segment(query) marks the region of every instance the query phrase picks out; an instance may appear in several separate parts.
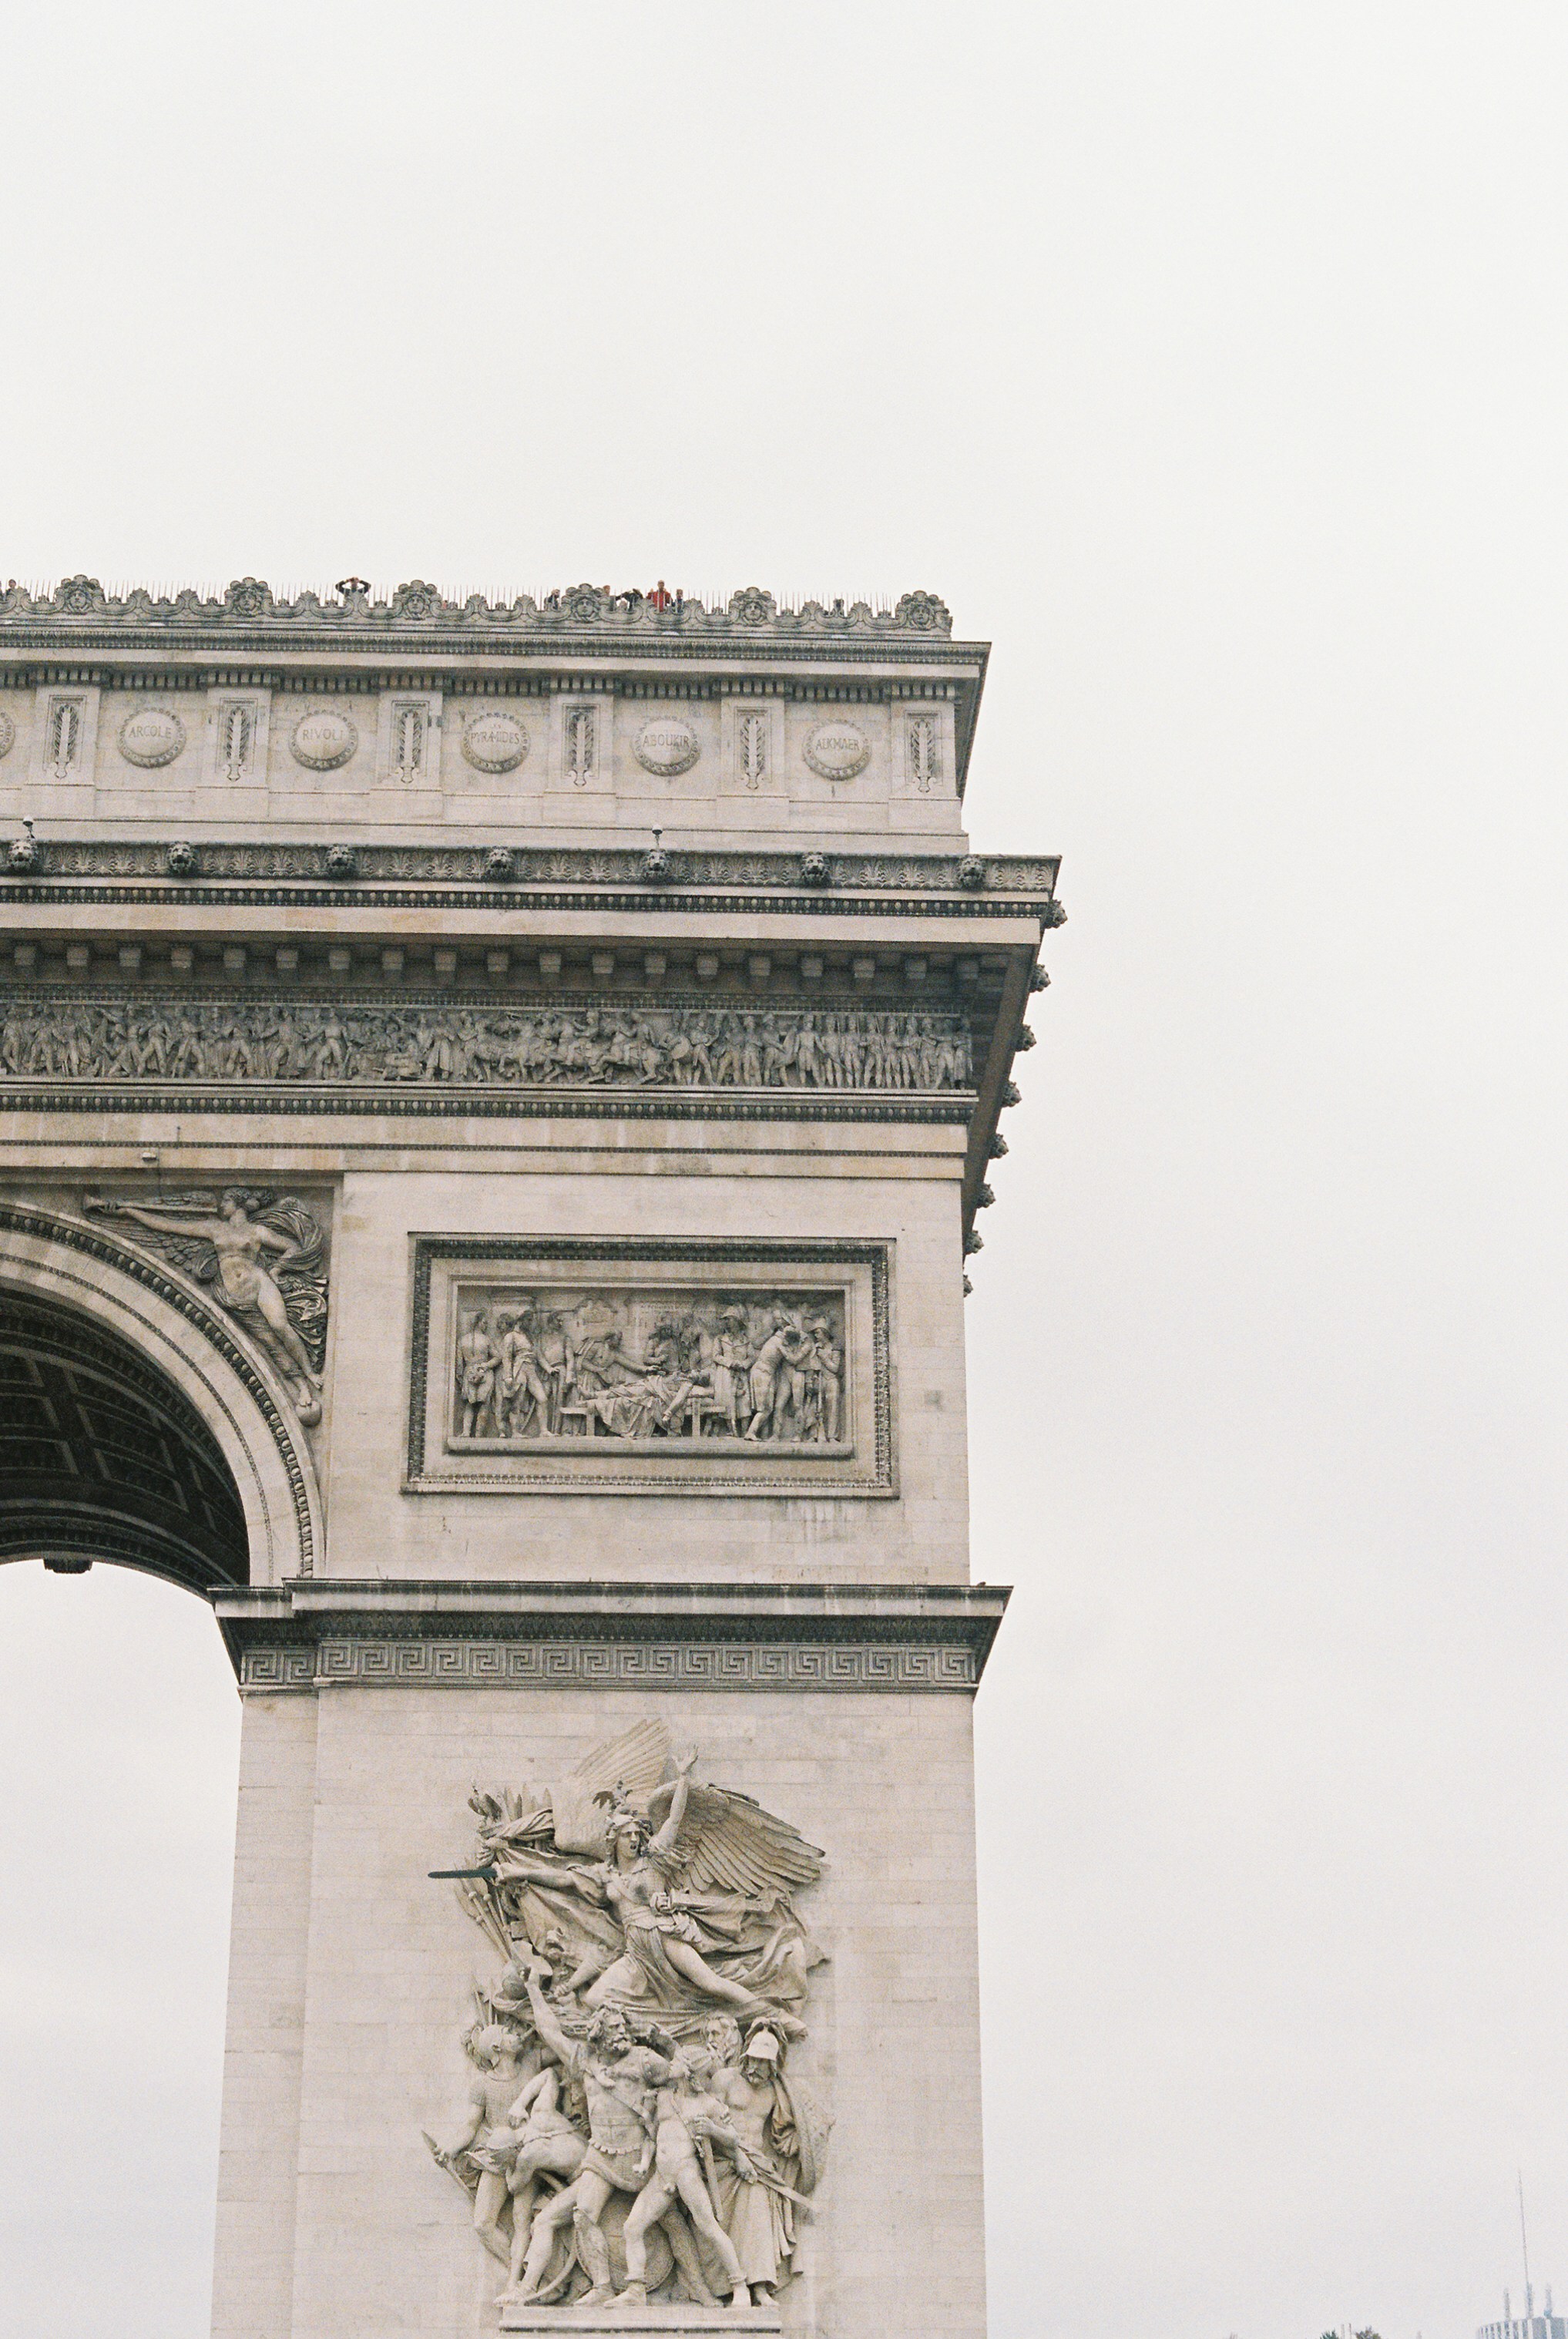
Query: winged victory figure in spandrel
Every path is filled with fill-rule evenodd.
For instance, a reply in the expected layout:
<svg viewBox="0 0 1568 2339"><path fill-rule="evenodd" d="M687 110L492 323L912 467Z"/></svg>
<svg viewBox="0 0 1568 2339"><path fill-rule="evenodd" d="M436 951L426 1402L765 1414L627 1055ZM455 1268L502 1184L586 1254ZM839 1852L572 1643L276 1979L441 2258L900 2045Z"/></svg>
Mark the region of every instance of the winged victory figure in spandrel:
<svg viewBox="0 0 1568 2339"><path fill-rule="evenodd" d="M528 1956L548 1966L557 2004L592 2011L611 2004L652 2018L674 2037L694 2032L718 2011L770 2018L784 2036L800 2036L810 1970L823 1959L794 1910L794 1894L820 1877L823 1855L790 1825L736 1791L695 1781L695 1749L672 1762L663 1724L647 1722L590 1754L573 1775L528 1803L475 1792L481 1859L470 1880L488 1884L487 1902L475 1896L467 1905L510 1959Z"/></svg>
<svg viewBox="0 0 1568 2339"><path fill-rule="evenodd" d="M288 1384L295 1413L307 1426L319 1422L327 1308L323 1235L317 1219L295 1198L232 1187L216 1197L210 1192L159 1199L155 1209L120 1199L88 1196L84 1206L88 1215L129 1220L140 1230L134 1239L213 1291L225 1308L241 1320Z"/></svg>

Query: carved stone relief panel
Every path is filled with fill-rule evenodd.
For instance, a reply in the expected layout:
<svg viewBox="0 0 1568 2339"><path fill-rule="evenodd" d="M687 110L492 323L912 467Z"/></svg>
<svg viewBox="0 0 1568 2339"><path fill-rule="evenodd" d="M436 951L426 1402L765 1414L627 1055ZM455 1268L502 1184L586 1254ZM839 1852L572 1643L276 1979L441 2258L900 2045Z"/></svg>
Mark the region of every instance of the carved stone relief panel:
<svg viewBox="0 0 1568 2339"><path fill-rule="evenodd" d="M702 745L694 724L682 713L655 713L641 725L633 743L636 758L645 770L659 777L671 778L687 772L698 761Z"/></svg>
<svg viewBox="0 0 1568 2339"><path fill-rule="evenodd" d="M442 698L440 692L384 692L379 707L376 773L377 785L400 792L425 793L439 789L441 783Z"/></svg>
<svg viewBox="0 0 1568 2339"><path fill-rule="evenodd" d="M12 989L0 1002L0 1095L17 1093L12 1084L78 1083L148 1091L200 1083L260 1095L282 1087L328 1106L356 1091L390 1093L410 1101L426 1091L574 1091L608 1107L609 1092L646 1104L661 1094L688 1102L706 1094L720 1110L748 1093L763 1099L968 1097L974 1079L969 1027L962 1016L942 1011L761 1009L725 1003L554 1006L534 1002L494 1010L434 999L331 1002L168 994L100 995Z"/></svg>
<svg viewBox="0 0 1568 2339"><path fill-rule="evenodd" d="M893 709L892 776L894 795L933 802L952 798L955 790L952 709L950 703L902 703Z"/></svg>
<svg viewBox="0 0 1568 2339"><path fill-rule="evenodd" d="M654 801L714 797L718 787L721 750L719 706L715 701L628 697L618 701L616 709L617 787L624 796ZM650 820L658 820L657 811L650 811Z"/></svg>
<svg viewBox="0 0 1568 2339"><path fill-rule="evenodd" d="M202 775L203 784L225 788L264 787L267 775L271 695L267 689L242 687L214 687L207 693L206 725Z"/></svg>
<svg viewBox="0 0 1568 2339"><path fill-rule="evenodd" d="M894 1491L888 1357L888 1254L886 1246L446 1237L416 1241L408 1489L705 1494L885 1494Z"/></svg>
<svg viewBox="0 0 1568 2339"><path fill-rule="evenodd" d="M888 786L889 706L878 700L853 696L842 699L812 695L792 703L789 712L787 750L790 761L792 792L815 805L841 807L886 796Z"/></svg>
<svg viewBox="0 0 1568 2339"><path fill-rule="evenodd" d="M776 696L728 696L723 704L721 752L724 792L738 798L774 798L788 792L784 758L784 702Z"/></svg>
<svg viewBox="0 0 1568 2339"><path fill-rule="evenodd" d="M50 787L92 785L94 780L100 694L96 686L82 685L43 688L37 693L31 777L36 785Z"/></svg>
<svg viewBox="0 0 1568 2339"><path fill-rule="evenodd" d="M78 1206L84 1218L112 1221L119 1237L179 1269L237 1321L272 1362L301 1422L311 1428L320 1423L329 1308L329 1199L237 1181L221 1188L167 1191L144 1182L83 1194Z"/></svg>
<svg viewBox="0 0 1568 2339"><path fill-rule="evenodd" d="M613 785L614 727L614 698L609 693L559 691L550 701L551 753L548 785L567 802L559 808L571 817L570 804L607 792Z"/></svg>
<svg viewBox="0 0 1568 2339"><path fill-rule="evenodd" d="M821 778L835 782L853 780L866 767L871 756L871 744L863 729L847 717L831 717L812 726L802 749L806 765Z"/></svg>
<svg viewBox="0 0 1568 2339"><path fill-rule="evenodd" d="M814 1976L828 1960L796 1901L819 1881L825 1854L744 1791L697 1778L697 1750L678 1751L661 1718L649 1715L541 1785L478 1785L469 1800L478 1831L463 1867L431 1870L432 1881L449 1881L485 1943L485 1967L461 2039L469 2064L465 2114L427 2142L437 2165L465 2188L478 2243L491 2255L502 2331L737 2328L776 2333L804 2225L826 2163L833 2122L804 2074L816 2068L810 2026Z"/></svg>

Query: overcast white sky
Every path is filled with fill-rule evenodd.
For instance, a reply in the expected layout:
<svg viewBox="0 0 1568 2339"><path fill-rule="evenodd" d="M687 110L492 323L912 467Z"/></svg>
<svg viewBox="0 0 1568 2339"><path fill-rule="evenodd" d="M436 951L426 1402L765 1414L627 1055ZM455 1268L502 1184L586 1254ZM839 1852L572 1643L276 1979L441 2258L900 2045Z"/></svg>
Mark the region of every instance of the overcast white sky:
<svg viewBox="0 0 1568 2339"><path fill-rule="evenodd" d="M1568 31L1561 6L1425 0L1088 0L1077 6L167 6L13 10L5 29L3 573L168 581L432 577L453 588L637 582L856 593L929 586L995 651L968 798L981 848L1060 850L1067 904L970 1302L976 1574L1020 1587L980 1702L993 2339L1309 2339L1348 2316L1395 2339L1463 2339L1519 2279L1514 2171L1524 2169L1535 2271L1568 2290L1568 1626L1563 1582L1564 271ZM107 1568L74 1582L0 1574L0 2246L16 2339L203 2339L237 1712L213 1625L188 1597Z"/></svg>

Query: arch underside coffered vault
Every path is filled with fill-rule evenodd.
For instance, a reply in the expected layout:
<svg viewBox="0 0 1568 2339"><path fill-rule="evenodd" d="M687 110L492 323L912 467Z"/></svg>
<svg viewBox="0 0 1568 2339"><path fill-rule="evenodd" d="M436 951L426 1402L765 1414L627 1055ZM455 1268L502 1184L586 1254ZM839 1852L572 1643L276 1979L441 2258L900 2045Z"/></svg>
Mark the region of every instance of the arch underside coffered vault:
<svg viewBox="0 0 1568 2339"><path fill-rule="evenodd" d="M247 1584L266 1584L311 1574L321 1550L320 1503L310 1458L288 1402L268 1364L232 1321L182 1277L84 1222L48 1210L0 1202L0 1559L40 1558L55 1570L84 1569L96 1558L133 1565L202 1594Z"/></svg>

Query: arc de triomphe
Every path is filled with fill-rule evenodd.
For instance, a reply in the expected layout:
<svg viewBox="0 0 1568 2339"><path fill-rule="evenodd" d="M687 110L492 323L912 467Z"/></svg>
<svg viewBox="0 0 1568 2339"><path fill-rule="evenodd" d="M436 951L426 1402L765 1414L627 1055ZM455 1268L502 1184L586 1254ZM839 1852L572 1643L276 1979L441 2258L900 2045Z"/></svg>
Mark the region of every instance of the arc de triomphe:
<svg viewBox="0 0 1568 2339"><path fill-rule="evenodd" d="M410 582L383 601L359 579L286 603L249 577L220 597L109 597L85 576L43 597L0 594L0 1556L148 1568L212 1601L245 1702L214 2317L215 2339L464 2339L499 2330L779 2330L835 2338L980 2339L984 2328L971 1707L1006 1594L969 1579L962 1297L1042 933L1059 922L1053 860L971 855L961 806L987 656L923 591L891 610L576 590L494 607Z"/></svg>

